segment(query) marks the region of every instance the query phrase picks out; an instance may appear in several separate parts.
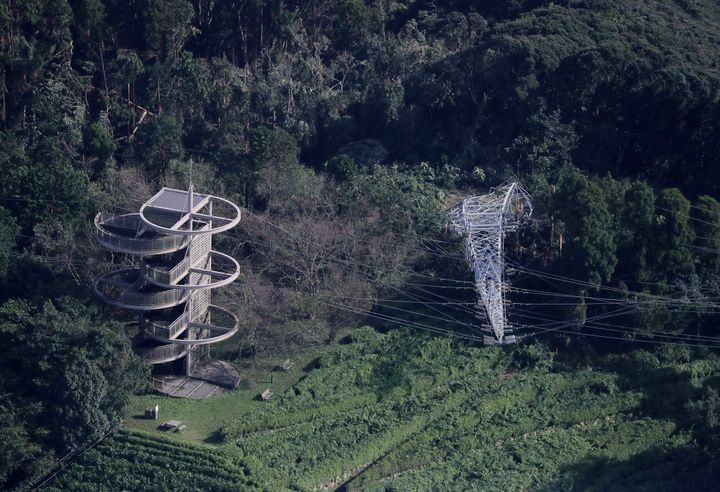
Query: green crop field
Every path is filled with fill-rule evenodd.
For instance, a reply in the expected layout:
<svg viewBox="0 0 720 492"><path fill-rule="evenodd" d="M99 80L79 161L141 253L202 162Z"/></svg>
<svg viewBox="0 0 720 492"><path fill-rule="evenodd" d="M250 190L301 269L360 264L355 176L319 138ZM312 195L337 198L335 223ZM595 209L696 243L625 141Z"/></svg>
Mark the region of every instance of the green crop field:
<svg viewBox="0 0 720 492"><path fill-rule="evenodd" d="M445 338L411 336L399 329L382 334L366 328L355 331L351 342L329 346L325 352L304 355L318 357L310 367L292 369L276 381L277 394L268 402L252 400L263 383L202 401L161 399L161 410L167 418L178 418L190 424L186 433L163 433L154 428L158 422L128 418L127 429L117 433L70 467L49 488L57 490L237 490L261 489L432 490L539 490L678 489L710 483L713 465L695 442L693 430L674 402L666 399L667 389L678 400L697 392L705 381L720 374L720 361L711 356L692 362L671 364L650 353L606 356L598 367L571 367L553 360L553 354L526 348L479 348ZM154 395L137 399L136 407L158 399ZM535 357L532 366L527 364L528 353Z"/></svg>

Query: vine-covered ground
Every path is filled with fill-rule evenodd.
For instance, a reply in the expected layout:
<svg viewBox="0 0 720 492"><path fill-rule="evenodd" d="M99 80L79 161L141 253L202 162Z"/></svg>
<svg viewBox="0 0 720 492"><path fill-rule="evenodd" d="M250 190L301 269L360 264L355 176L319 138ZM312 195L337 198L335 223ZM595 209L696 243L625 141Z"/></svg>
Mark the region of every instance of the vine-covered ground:
<svg viewBox="0 0 720 492"><path fill-rule="evenodd" d="M50 487L59 490L175 490L324 489L365 490L558 490L656 489L675 490L712 486L714 464L698 443L684 404L720 373L720 361L713 354L691 357L688 350L670 348L654 352L615 353L594 358L596 366L567 361L538 345L511 348L475 347L448 338L408 335L408 331L394 330L384 334L363 327L293 374L301 378L266 402L250 401L251 388L204 401L178 400L166 418L208 418L216 408L215 431L206 423L204 445L180 441L200 441L198 434L170 433L171 438L161 436L159 431L121 430L68 468ZM128 427L140 422L131 418Z"/></svg>

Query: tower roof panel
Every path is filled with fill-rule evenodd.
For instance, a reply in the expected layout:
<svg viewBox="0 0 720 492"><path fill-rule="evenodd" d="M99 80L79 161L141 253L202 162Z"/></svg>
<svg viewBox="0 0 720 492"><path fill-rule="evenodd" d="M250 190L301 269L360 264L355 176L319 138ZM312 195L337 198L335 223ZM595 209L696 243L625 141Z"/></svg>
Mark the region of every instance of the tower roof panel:
<svg viewBox="0 0 720 492"><path fill-rule="evenodd" d="M166 210L180 212L188 212L188 191L180 190L164 187L149 200L144 204L149 207L160 208ZM208 199L208 195L193 193L193 209Z"/></svg>

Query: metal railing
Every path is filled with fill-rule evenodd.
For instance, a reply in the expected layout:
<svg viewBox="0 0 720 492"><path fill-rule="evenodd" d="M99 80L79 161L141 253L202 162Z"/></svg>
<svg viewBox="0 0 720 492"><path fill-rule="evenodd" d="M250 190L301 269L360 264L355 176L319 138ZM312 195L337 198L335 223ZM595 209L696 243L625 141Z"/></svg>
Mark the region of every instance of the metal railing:
<svg viewBox="0 0 720 492"><path fill-rule="evenodd" d="M151 321L147 319L142 319L141 324L141 329L143 329L145 333L149 335L167 339L173 339L183 331L186 329L189 321L189 316L185 313L169 324L164 324Z"/></svg>
<svg viewBox="0 0 720 492"><path fill-rule="evenodd" d="M231 283L239 276L240 270L239 263L228 255L211 249L208 254L198 259L193 259L192 256L186 257L171 268L154 266L149 262L145 262L140 265L140 276L151 283L161 287L183 290L214 289ZM213 265L226 264L222 269L217 269L207 266L212 261ZM189 282L182 284L178 283L189 274Z"/></svg>
<svg viewBox="0 0 720 492"><path fill-rule="evenodd" d="M136 347L135 349L136 353L151 363L160 363L177 359L187 354L189 347L181 345L170 344L166 345L162 345L155 347Z"/></svg>
<svg viewBox="0 0 720 492"><path fill-rule="evenodd" d="M95 218L95 236L98 242L110 250L132 254L147 255L162 254L179 250L188 245L190 239L182 236L166 235L159 235L154 238L138 238L132 237L142 224L139 218L139 214L129 214L116 216L102 213L98 213ZM127 236L111 232L105 229L109 226L129 231Z"/></svg>
<svg viewBox="0 0 720 492"><path fill-rule="evenodd" d="M189 257L186 257L172 268L170 270L160 267L161 268L155 267L147 263L142 263L140 266L141 275L147 279L151 279L163 284L171 285L176 283L188 273L191 265Z"/></svg>
<svg viewBox="0 0 720 492"><path fill-rule="evenodd" d="M121 303L127 305L150 309L160 309L175 306L187 301L190 291L173 290L171 289L158 292L147 293L137 292L125 292L120 299Z"/></svg>
<svg viewBox="0 0 720 492"><path fill-rule="evenodd" d="M164 384L163 380L157 378L151 377L150 380L150 384L152 388L158 391L163 392L164 390Z"/></svg>

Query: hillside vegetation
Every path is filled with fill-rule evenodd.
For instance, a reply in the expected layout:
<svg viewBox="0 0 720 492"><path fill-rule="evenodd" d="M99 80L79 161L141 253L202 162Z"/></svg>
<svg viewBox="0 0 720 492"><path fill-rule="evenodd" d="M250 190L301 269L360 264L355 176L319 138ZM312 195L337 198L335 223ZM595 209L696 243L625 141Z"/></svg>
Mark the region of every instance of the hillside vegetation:
<svg viewBox="0 0 720 492"><path fill-rule="evenodd" d="M221 444L192 446L159 437L157 432L123 431L86 454L81 462L70 466L52 486L52 490L112 490L146 488L152 480L154 490L208 490L291 489L310 490L343 486L345 490L506 490L511 489L570 490L692 490L712 488L719 462L698 444L699 429L691 406L683 406L683 400L703 401L703 386L720 375L720 358L711 354L687 363L688 351L671 349L655 355L645 351L600 357L591 365L569 361L534 345L512 350L471 347L451 340L420 336L408 337L400 329L381 334L368 327L353 331L352 343L344 342L321 356L316 368L291 387L248 412L237 407L235 418L223 423Z"/></svg>
<svg viewBox="0 0 720 492"><path fill-rule="evenodd" d="M299 382L286 375L281 386L296 388L265 405L243 402L236 421L196 426L187 439L218 431L227 456L248 484L280 483L288 487L334 486L359 473L346 487L442 488L447 476L490 488L505 479L521 488L591 487L590 478L647 487L663 479L679 486L691 468L702 486L717 452L718 381L714 377L720 291L720 38L720 7L715 0L510 0L494 1L358 0L258 1L242 0L5 0L0 3L0 331L7 348L0 369L0 488L23 489L113 428L131 404L145 403L147 366L130 351L130 328L92 297L90 280L128 260L100 252L92 239L92 219L97 212L133 212L161 186L188 187L225 197L243 206L242 224L215 244L242 262L240 282L217 296L243 320L242 332L213 354L236 363L254 391L259 382L247 367L286 355L330 351L322 367ZM463 259L463 242L446 228L447 209L461 199L516 180L533 194L534 220L507 240L508 266L513 269L510 320L520 333L539 335L508 352L471 346L478 327L471 273ZM93 488L108 453L140 447L145 434L122 434L86 454L98 466L74 465L64 478ZM403 334L373 335L334 352L339 333L367 324ZM653 384L632 380L633 370L649 378L685 378L666 387L663 406ZM117 472L112 487L134 489L126 472ZM432 359L424 374L422 346L445 361ZM585 413L573 392L592 403ZM180 483L164 475L170 489Z"/></svg>

